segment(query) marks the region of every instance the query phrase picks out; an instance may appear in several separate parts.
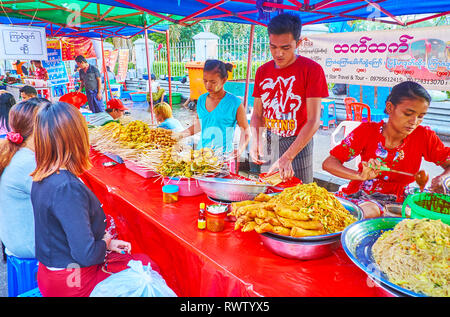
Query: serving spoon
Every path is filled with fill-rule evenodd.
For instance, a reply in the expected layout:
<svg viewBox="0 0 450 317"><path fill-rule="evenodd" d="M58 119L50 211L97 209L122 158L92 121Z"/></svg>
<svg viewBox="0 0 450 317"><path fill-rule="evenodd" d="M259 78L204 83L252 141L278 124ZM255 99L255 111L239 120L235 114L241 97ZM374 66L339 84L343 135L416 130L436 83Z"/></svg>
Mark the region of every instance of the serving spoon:
<svg viewBox="0 0 450 317"><path fill-rule="evenodd" d="M419 186L421 192L422 192L426 185L429 179L429 175L426 171L422 170L420 170L416 173L414 174L406 172L395 170L388 167L383 166L377 167L372 167L369 163L369 167L372 168L378 169L382 171L392 172L414 177L414 178L416 182Z"/></svg>

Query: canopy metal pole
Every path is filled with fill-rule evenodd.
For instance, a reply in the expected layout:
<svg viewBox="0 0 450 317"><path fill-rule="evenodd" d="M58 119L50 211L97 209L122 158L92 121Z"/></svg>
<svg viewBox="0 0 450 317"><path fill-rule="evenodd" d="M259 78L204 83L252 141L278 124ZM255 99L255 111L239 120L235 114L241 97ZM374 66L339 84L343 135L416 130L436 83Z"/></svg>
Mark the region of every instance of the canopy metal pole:
<svg viewBox="0 0 450 317"><path fill-rule="evenodd" d="M146 54L147 64L148 81L149 95L149 101L151 112L151 119L153 125L154 123L154 109L152 92L151 77L150 57L149 54L148 34L148 31L146 25L145 27L144 35L145 41Z"/></svg>
<svg viewBox="0 0 450 317"><path fill-rule="evenodd" d="M104 73L105 97L106 103L108 103L108 94L110 91L108 73L107 75L106 64L104 54L104 40L102 36L101 38L101 43L102 55L103 73Z"/></svg>
<svg viewBox="0 0 450 317"><path fill-rule="evenodd" d="M248 55L247 67L246 78L245 88L244 101L244 108L247 112L248 100L248 94L250 77L252 69L252 57L253 45L254 35L255 25L253 24L251 25L250 34L249 44Z"/></svg>
<svg viewBox="0 0 450 317"><path fill-rule="evenodd" d="M166 38L167 56L168 73L169 95L169 103L172 108L172 94L171 79L171 75L170 56L170 52L169 33L169 29L167 29L166 32Z"/></svg>

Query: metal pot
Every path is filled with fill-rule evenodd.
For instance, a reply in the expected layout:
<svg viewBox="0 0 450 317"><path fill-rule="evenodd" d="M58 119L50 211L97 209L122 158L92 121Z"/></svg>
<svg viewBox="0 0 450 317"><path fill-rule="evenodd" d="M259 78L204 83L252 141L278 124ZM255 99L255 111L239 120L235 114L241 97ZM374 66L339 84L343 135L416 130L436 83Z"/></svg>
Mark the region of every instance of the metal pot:
<svg viewBox="0 0 450 317"><path fill-rule="evenodd" d="M255 182L231 179L221 178L208 177L206 178L197 178L200 186L208 197L222 201L229 201L231 202L236 201L251 200L255 198L258 194L266 192L268 185L260 184Z"/></svg>
<svg viewBox="0 0 450 317"><path fill-rule="evenodd" d="M316 259L328 256L332 254L332 252L340 246L340 241L339 237L334 239L318 241L312 241L296 242L282 239L277 237L271 236L266 233L262 233L260 236L263 243L269 250L276 254L286 258L302 260L309 260Z"/></svg>

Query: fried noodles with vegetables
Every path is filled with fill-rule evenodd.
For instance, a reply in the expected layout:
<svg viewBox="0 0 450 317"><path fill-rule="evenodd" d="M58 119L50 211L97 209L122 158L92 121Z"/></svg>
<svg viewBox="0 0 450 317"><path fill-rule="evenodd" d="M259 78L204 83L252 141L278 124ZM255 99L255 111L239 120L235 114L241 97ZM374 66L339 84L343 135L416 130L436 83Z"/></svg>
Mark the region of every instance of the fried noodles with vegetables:
<svg viewBox="0 0 450 317"><path fill-rule="evenodd" d="M390 282L415 292L435 297L450 297L450 226L439 220L423 219L405 219L398 223L393 230L386 231L377 239L372 248L373 258L380 268L387 276Z"/></svg>

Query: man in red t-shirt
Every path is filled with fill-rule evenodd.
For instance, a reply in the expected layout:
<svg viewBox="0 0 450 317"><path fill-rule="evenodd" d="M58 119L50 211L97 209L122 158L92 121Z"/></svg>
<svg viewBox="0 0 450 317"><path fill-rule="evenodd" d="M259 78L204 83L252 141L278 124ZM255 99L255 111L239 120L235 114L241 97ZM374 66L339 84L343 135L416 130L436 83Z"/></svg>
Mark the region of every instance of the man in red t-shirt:
<svg viewBox="0 0 450 317"><path fill-rule="evenodd" d="M257 69L253 94L255 98L253 111L250 125L253 136L250 149L250 155L254 163L261 165L265 163L261 157L265 149L271 157L269 161L269 173L278 169L283 180L287 180L295 175L305 183L313 182L313 163L312 159L313 147L313 136L320 126L321 98L328 97L328 89L323 68L313 60L301 56L297 56L295 52L300 43L301 23L299 16L288 14L280 14L272 19L268 25L270 48L273 59ZM267 129L267 136L265 145L262 137L264 129Z"/></svg>

